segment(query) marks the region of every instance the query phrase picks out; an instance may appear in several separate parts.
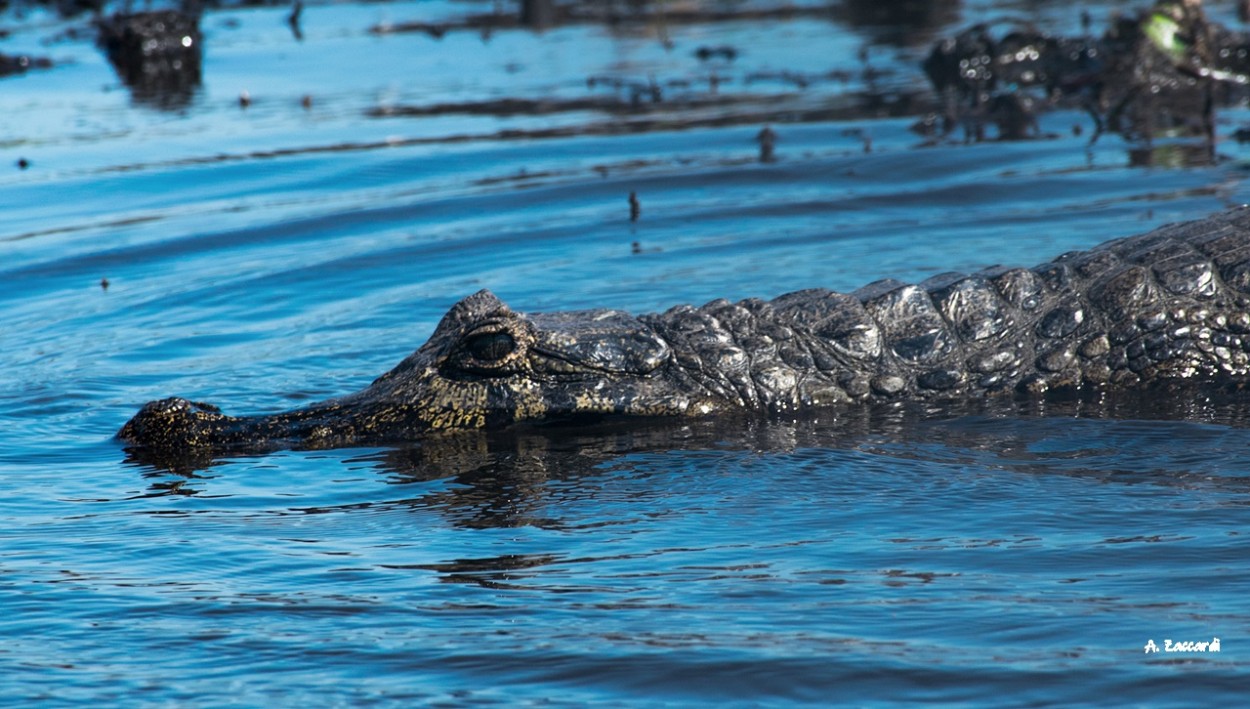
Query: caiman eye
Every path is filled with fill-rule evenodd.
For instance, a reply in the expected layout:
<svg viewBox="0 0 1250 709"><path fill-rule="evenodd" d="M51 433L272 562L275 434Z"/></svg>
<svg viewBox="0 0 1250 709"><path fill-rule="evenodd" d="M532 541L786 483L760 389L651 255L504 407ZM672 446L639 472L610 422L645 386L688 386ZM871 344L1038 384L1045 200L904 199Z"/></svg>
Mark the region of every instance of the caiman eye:
<svg viewBox="0 0 1250 709"><path fill-rule="evenodd" d="M506 320L481 323L461 335L449 353L443 369L445 375L454 378L462 373L473 376L500 377L511 376L526 366L527 336L524 321Z"/></svg>
<svg viewBox="0 0 1250 709"><path fill-rule="evenodd" d="M488 332L471 335L464 341L463 348L473 358L483 363L492 363L502 360L515 351L517 346L514 338L508 332Z"/></svg>

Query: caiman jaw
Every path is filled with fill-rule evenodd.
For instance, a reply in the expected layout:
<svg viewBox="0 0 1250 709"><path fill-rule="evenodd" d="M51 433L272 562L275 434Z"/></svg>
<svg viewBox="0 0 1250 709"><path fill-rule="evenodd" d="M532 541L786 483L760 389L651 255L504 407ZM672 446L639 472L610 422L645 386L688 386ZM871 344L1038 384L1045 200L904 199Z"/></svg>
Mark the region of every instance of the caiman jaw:
<svg viewBox="0 0 1250 709"><path fill-rule="evenodd" d="M366 413L334 401L324 402L309 408L266 416L235 417L222 414L215 405L174 397L148 403L118 431L117 438L138 447L169 452L185 451L268 450L292 446L303 448L327 448L350 445L356 441L362 422L370 419Z"/></svg>

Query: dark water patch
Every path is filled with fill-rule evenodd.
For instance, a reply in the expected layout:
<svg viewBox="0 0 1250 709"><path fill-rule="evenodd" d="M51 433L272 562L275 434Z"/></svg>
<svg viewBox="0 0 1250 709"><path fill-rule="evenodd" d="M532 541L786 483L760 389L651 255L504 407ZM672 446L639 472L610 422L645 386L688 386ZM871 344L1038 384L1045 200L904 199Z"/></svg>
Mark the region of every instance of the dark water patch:
<svg viewBox="0 0 1250 709"><path fill-rule="evenodd" d="M809 18L828 18L833 13L828 6L818 3L787 3L777 6L766 3L751 3L720 7L669 7L662 3L637 3L625 10L612 3L557 2L553 0L523 0L521 13L506 14L499 12L474 14L438 22L415 21L377 24L370 30L378 34L405 33L422 33L439 40L449 32L466 30L481 33L485 36L494 31L532 28L536 23L526 19L539 15L545 18L537 24L547 27L594 23L618 29L623 25L644 27L657 25L663 41L666 25L694 24L699 25L721 22L770 22Z"/></svg>

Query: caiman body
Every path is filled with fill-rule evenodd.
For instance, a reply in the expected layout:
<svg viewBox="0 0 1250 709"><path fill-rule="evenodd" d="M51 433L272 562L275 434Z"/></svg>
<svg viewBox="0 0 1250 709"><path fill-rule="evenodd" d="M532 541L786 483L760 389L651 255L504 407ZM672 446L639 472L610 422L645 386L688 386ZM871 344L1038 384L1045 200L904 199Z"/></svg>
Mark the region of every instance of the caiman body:
<svg viewBox="0 0 1250 709"><path fill-rule="evenodd" d="M174 398L149 403L120 430L118 437L135 447L166 450L256 450L286 447L322 448L413 440L435 431L500 427L514 423L611 416L705 416L727 411L754 410L783 413L894 400L952 399L998 395L1040 395L1055 388L1137 388L1158 384L1240 384L1250 370L1250 210L1243 208L1067 254L1032 269L994 267L974 274L941 274L916 285L881 280L848 294L813 289L787 294L772 300L719 301L640 316L609 310L524 314L515 312L488 291L477 292L453 306L424 345L362 391L297 410L264 416L230 417L211 406Z"/></svg>

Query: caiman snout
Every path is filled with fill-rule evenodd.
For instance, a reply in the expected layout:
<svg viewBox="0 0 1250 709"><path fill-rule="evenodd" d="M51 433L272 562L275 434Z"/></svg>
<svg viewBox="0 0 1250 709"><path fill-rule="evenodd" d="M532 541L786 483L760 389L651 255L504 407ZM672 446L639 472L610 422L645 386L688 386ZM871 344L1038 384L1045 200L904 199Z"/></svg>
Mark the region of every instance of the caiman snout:
<svg viewBox="0 0 1250 709"><path fill-rule="evenodd" d="M173 397L147 403L120 430L116 436L123 441L151 447L173 450L206 446L210 444L212 433L230 418L221 413L219 408L209 404L189 401L183 398Z"/></svg>

